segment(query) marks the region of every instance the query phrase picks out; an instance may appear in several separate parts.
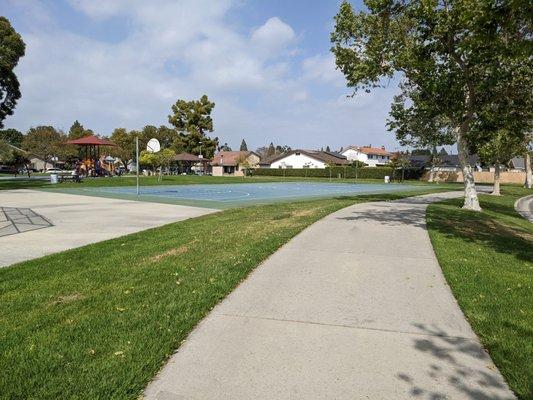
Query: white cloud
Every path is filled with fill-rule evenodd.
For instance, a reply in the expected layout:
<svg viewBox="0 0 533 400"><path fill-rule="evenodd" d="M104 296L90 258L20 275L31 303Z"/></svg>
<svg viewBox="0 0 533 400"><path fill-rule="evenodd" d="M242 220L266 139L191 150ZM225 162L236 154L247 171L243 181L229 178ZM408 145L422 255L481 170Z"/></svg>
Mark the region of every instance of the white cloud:
<svg viewBox="0 0 533 400"><path fill-rule="evenodd" d="M295 42L296 38L295 32L292 28L277 17L272 17L265 22L265 24L256 29L252 32L251 39L252 45L257 49L258 53L268 55L277 54L291 44Z"/></svg>
<svg viewBox="0 0 533 400"><path fill-rule="evenodd" d="M324 55L318 54L304 59L302 63L303 78L307 80L313 80L321 82L334 84L337 86L343 86L345 81L344 77L340 71L336 69L333 54Z"/></svg>
<svg viewBox="0 0 533 400"><path fill-rule="evenodd" d="M113 128L121 126L138 129L147 124L166 124L171 104L179 98L197 98L205 93L216 102L214 117L216 134L224 142L237 145L244 136L251 147L273 141L299 147L339 146L359 142L352 136L355 129L365 135L384 131L384 120L379 118L388 111L384 96L370 97L362 108L336 99L346 92L342 75L335 70L332 56L320 54L300 60L299 37L291 26L277 17L266 16L264 24L250 30L228 23L228 13L238 0L160 0L147 2L143 0L70 0L71 4L88 18L99 23L115 23L117 18L126 21L127 32L118 42L104 41L59 27L52 12L39 2L39 13L33 13L35 2L12 1L29 21L23 25L31 27L21 32L27 45L26 55L17 69L23 95L14 115L6 120L6 125L24 130L34 125L50 124L67 130L76 118L99 133L109 134ZM334 88L334 95L315 97L319 87ZM377 113L377 118L369 119L369 111ZM370 140L361 138L363 144Z"/></svg>

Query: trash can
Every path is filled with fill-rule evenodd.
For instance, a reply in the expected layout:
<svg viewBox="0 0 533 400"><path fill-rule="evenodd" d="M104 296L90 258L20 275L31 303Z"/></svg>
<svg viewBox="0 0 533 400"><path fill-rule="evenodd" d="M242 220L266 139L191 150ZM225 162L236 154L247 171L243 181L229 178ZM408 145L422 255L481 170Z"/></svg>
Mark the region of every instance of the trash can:
<svg viewBox="0 0 533 400"><path fill-rule="evenodd" d="M384 176L384 183L390 183L390 176Z"/></svg>
<svg viewBox="0 0 533 400"><path fill-rule="evenodd" d="M58 182L58 175L56 174L51 174L50 177L50 183L53 184L57 184Z"/></svg>

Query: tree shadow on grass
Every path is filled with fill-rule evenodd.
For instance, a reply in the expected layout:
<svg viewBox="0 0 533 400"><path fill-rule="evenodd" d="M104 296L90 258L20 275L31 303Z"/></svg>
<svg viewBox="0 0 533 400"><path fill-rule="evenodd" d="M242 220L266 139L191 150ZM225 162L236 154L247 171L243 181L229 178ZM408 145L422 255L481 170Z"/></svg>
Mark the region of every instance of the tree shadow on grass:
<svg viewBox="0 0 533 400"><path fill-rule="evenodd" d="M514 399L513 395L507 388L502 378L493 365L488 355L476 340L450 336L443 330L437 327L424 324L412 324L423 336L414 336L413 343L414 349L431 357L429 361L422 361L421 370L424 375L416 377L405 371L399 372L396 377L410 386L409 394L413 399L427 399L434 400L458 398L476 400L495 400Z"/></svg>
<svg viewBox="0 0 533 400"><path fill-rule="evenodd" d="M533 233L518 226L507 225L485 213L481 213L460 209L460 200L450 200L438 204L436 208L432 207L427 210L427 225L426 221L426 206L433 201L427 197L412 197L401 199L394 202L397 206L393 207L388 203L377 203L360 210L355 210L349 217L339 217L339 219L351 221L369 221L385 227L391 227L405 225L426 230L428 228L442 234L448 238L459 238L468 242L488 247L498 252L515 256L519 260L533 262ZM508 206L487 204L487 210L499 213L504 213L513 217L518 217L514 211L509 211Z"/></svg>
<svg viewBox="0 0 533 400"><path fill-rule="evenodd" d="M456 207L447 207L451 203L446 203L441 206L428 209L428 227L448 238L459 238L467 242L486 246L498 252L515 256L518 260L533 262L533 232L529 231L518 226L510 226L484 213L478 213L460 209ZM510 213L508 207L491 205L486 209L502 214L504 213L513 217L518 215Z"/></svg>

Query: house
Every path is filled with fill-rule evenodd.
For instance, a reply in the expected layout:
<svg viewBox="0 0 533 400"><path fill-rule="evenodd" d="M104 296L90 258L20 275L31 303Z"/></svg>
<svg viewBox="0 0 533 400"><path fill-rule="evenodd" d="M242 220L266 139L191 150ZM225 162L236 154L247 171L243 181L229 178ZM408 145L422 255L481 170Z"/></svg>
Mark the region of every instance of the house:
<svg viewBox="0 0 533 400"><path fill-rule="evenodd" d="M458 155L448 154L438 154L435 165L436 170L441 171L454 172L458 172L462 170L459 159ZM432 167L432 163L431 156L425 155L410 155L409 158L410 164L412 167L429 169ZM468 160L469 164L479 170L481 169L480 165L480 161L477 155L469 155Z"/></svg>
<svg viewBox="0 0 533 400"><path fill-rule="evenodd" d="M211 163L213 176L233 175L238 176L243 176L246 169L258 167L260 160L259 155L251 151L221 151L215 155Z"/></svg>
<svg viewBox="0 0 533 400"><path fill-rule="evenodd" d="M342 150L341 154L347 158L351 162L356 160L364 163L371 167L381 166L385 165L389 163L393 153L387 152L384 146L377 148L369 146L349 146L343 150Z"/></svg>
<svg viewBox="0 0 533 400"><path fill-rule="evenodd" d="M277 155L261 162L262 167L278 169L293 168L316 168L323 169L330 165L347 165L348 161L345 156L338 153L313 150L305 150L297 149L283 154Z"/></svg>
<svg viewBox="0 0 533 400"><path fill-rule="evenodd" d="M42 159L39 157L33 155L29 155L28 158L29 162L28 163L28 167L30 170L37 171L41 172L52 166L52 162L47 162Z"/></svg>
<svg viewBox="0 0 533 400"><path fill-rule="evenodd" d="M520 172L525 171L525 161L524 157L515 157L509 161L509 170L515 172Z"/></svg>

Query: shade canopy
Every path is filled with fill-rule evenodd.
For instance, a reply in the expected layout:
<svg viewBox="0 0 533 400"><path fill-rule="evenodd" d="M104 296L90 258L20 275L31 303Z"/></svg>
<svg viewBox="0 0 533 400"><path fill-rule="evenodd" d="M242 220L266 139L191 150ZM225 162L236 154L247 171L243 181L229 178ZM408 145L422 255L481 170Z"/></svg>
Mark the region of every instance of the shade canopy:
<svg viewBox="0 0 533 400"><path fill-rule="evenodd" d="M77 145L84 146L117 146L112 142L111 141L92 135L73 140L70 140L65 143L67 144Z"/></svg>
<svg viewBox="0 0 533 400"><path fill-rule="evenodd" d="M198 162L203 161L205 160L201 158L196 155L195 155L188 153L179 153L174 156L174 160L177 161L181 161Z"/></svg>

